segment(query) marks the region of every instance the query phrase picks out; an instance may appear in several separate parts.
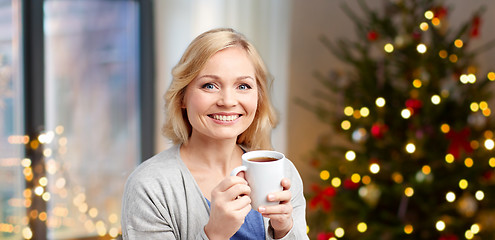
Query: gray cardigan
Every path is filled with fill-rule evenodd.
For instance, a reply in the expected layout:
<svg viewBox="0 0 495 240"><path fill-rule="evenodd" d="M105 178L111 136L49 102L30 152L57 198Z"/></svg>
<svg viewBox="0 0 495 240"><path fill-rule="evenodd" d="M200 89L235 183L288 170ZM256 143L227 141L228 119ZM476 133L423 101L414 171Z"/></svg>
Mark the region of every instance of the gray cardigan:
<svg viewBox="0 0 495 240"><path fill-rule="evenodd" d="M123 239L141 240L164 239L179 239L183 240L202 239L208 239L204 231L204 227L209 219L210 209L203 195L190 172L183 162L180 157L180 145L176 145L162 152L139 165L128 178L124 190L122 209L122 231ZM304 198L302 180L293 164L287 159L285 171L286 175L291 181L291 187L294 225L291 231L282 239L307 239L305 213L306 202ZM265 227L267 239L273 239L273 230L269 225L268 218L264 218Z"/></svg>

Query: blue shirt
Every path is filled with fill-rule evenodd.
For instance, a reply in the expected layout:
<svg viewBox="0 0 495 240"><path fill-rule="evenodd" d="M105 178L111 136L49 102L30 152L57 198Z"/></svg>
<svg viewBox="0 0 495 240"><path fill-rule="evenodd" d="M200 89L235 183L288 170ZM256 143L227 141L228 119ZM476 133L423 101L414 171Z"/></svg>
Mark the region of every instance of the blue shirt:
<svg viewBox="0 0 495 240"><path fill-rule="evenodd" d="M246 217L244 222L240 229L229 239L233 240L254 240L265 239L265 231L263 218L261 213L252 209L251 210ZM211 207L210 201L206 198L207 203Z"/></svg>

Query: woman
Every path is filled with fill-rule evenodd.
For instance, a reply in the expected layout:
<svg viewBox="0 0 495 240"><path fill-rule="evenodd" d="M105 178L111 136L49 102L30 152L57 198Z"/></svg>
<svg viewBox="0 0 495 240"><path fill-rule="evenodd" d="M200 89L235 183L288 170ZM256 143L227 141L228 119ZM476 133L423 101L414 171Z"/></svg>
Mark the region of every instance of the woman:
<svg viewBox="0 0 495 240"><path fill-rule="evenodd" d="M245 151L261 149L271 149L270 133L275 124L276 119L268 94L268 73L259 55L251 44L240 34L231 29L215 29L204 33L193 40L172 72L173 80L165 96L166 104L166 122L163 128L164 135L174 142L174 146L143 162L129 177L126 184L123 200L122 229L124 239L279 239L306 239L305 203L300 176L292 163L287 160L284 178L281 183L283 190L269 195L267 200L281 203L274 206L263 206L258 209L251 209L250 188L243 176L229 176L230 172L241 163L241 156Z"/></svg>

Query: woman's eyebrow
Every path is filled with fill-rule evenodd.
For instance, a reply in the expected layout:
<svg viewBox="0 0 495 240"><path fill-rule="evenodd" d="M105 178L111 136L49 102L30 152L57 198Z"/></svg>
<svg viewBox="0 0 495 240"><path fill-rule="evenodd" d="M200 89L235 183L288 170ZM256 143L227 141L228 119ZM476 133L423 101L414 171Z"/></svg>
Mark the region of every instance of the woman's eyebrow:
<svg viewBox="0 0 495 240"><path fill-rule="evenodd" d="M216 75L212 75L206 74L208 75L202 75L197 77L197 79L206 78L218 79L221 78Z"/></svg>
<svg viewBox="0 0 495 240"><path fill-rule="evenodd" d="M216 79L220 79L220 77L216 75L215 75L205 74L207 75L202 75L197 77L197 79L207 78ZM255 78L253 76L247 75L245 76L241 76L236 78L236 80L239 80L250 79L254 81L255 81Z"/></svg>
<svg viewBox="0 0 495 240"><path fill-rule="evenodd" d="M236 79L239 80L250 79L254 81L256 79L253 77L248 75L246 76L241 76Z"/></svg>

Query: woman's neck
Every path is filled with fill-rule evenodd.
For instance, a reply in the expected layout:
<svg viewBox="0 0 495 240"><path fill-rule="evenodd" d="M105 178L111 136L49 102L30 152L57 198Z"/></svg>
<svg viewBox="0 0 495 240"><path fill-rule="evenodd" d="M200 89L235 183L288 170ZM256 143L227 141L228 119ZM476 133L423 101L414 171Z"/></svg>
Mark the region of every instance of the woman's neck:
<svg viewBox="0 0 495 240"><path fill-rule="evenodd" d="M224 175L228 174L235 167L241 165L241 156L243 152L241 148L236 143L235 139L233 140L212 141L211 139L204 139L195 137L191 137L187 143L181 146L181 157L188 167L188 168L201 171L219 171Z"/></svg>

